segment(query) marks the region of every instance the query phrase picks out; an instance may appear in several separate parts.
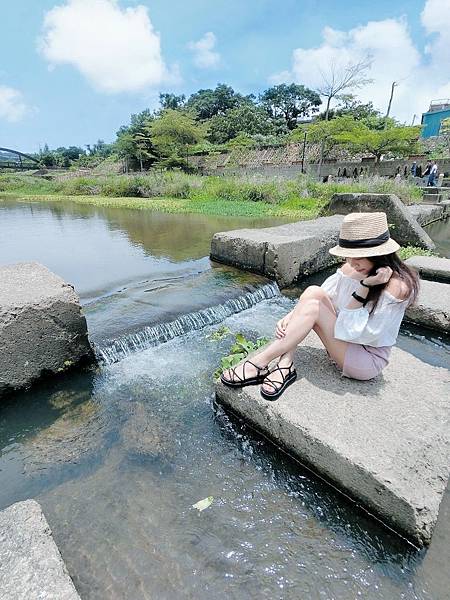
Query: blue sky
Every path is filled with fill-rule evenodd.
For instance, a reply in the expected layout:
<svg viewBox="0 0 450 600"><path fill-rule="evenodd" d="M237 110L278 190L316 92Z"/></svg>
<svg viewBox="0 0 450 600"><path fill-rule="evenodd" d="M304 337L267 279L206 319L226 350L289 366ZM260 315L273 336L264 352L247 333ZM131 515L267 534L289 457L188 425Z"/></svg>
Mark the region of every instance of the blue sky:
<svg viewBox="0 0 450 600"><path fill-rule="evenodd" d="M26 0L20 3L3 2L0 29L0 50L4 59L0 68L0 145L35 152L40 146L83 145L101 139L112 141L118 128L129 121L130 114L157 105L158 92L188 93L224 82L245 93L262 91L274 82L297 81L313 87L319 84L318 74L325 71L331 60L343 65L369 54L373 57L372 85L360 92L362 100L372 99L380 109L385 110L391 81L400 80L393 106L393 114L405 122L426 109L432 97L450 97L450 0L385 0L373 1L307 0L214 0L168 1L156 0Z"/></svg>

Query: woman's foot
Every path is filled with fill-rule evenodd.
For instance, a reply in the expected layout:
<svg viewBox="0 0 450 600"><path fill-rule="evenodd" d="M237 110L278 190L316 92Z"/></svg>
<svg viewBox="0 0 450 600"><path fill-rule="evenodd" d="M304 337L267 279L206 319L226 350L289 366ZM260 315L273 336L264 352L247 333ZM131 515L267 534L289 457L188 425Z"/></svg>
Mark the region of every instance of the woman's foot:
<svg viewBox="0 0 450 600"><path fill-rule="evenodd" d="M266 365L261 365L249 360L245 360L244 362L233 368L228 369L224 371L221 377L221 381L226 385L233 387L241 387L258 384L262 382L269 372Z"/></svg>
<svg viewBox="0 0 450 600"><path fill-rule="evenodd" d="M273 401L280 397L287 387L295 381L297 377L297 374L292 362L291 357L282 357L275 368L265 378L261 386L261 394L264 399Z"/></svg>

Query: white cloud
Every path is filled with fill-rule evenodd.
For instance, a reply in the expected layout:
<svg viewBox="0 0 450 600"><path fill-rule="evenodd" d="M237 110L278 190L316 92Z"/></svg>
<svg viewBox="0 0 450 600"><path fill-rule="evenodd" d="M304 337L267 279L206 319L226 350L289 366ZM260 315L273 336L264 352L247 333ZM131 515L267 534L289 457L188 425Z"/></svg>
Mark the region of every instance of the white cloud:
<svg viewBox="0 0 450 600"><path fill-rule="evenodd" d="M332 63L338 68L362 60L370 54L372 61L372 65L368 75L374 82L355 92L362 101L372 101L376 107L384 113L387 108L392 81L397 81L391 114L401 120L410 123L414 114L419 115L428 109L430 100L442 97L450 97L450 0L426 0L421 17L426 33L432 36L425 52L421 52L414 44L405 18L372 21L345 32L326 27L323 32L323 42L317 47L308 49L298 48L293 51L291 70L273 75L270 79L274 84L283 81L296 81L314 88L321 84L321 73L326 73Z"/></svg>
<svg viewBox="0 0 450 600"><path fill-rule="evenodd" d="M210 68L214 68L218 66L220 62L220 54L214 51L217 40L213 32L207 32L201 39L196 42L189 42L188 47L194 54L194 63L197 67L206 69Z"/></svg>
<svg viewBox="0 0 450 600"><path fill-rule="evenodd" d="M165 83L173 82L178 77L177 73L169 73L162 56L159 35L154 29L146 9L143 5L121 9L117 0L68 0L61 6L57 6L46 13L43 28L43 34L39 41L38 47L43 56L49 61L51 67L61 64L69 64L76 68L98 90L109 93L128 92L139 91Z"/></svg>
<svg viewBox="0 0 450 600"><path fill-rule="evenodd" d="M2 85L0 85L0 118L10 122L16 122L20 120L28 113L29 109L26 104L22 94L19 90Z"/></svg>

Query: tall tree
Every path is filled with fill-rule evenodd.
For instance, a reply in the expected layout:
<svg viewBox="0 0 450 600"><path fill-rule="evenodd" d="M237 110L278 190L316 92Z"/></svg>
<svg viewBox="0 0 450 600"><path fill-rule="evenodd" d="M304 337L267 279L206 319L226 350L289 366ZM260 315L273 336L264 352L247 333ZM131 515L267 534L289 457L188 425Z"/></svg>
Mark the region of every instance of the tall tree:
<svg viewBox="0 0 450 600"><path fill-rule="evenodd" d="M252 95L248 96L244 96L234 91L233 88L224 84L218 84L215 89L202 89L190 96L185 105L185 109L193 110L198 120L206 120L211 118L216 115L222 115L228 110L235 107L240 104L245 103L251 103L255 100Z"/></svg>
<svg viewBox="0 0 450 600"><path fill-rule="evenodd" d="M176 95L172 93L160 93L159 96L160 105L162 110L168 109L172 109L174 110L182 108L184 106L186 99L185 95Z"/></svg>
<svg viewBox="0 0 450 600"><path fill-rule="evenodd" d="M298 124L298 120L309 116L318 111L318 108L322 102L318 93L302 85L293 83L288 85L284 84L276 85L263 92L259 97L260 104L268 113L272 119L283 118L289 130L293 130Z"/></svg>
<svg viewBox="0 0 450 600"><path fill-rule="evenodd" d="M372 63L372 59L368 56L364 59L357 62L351 62L343 67L338 67L335 62L331 62L327 71L321 72L322 82L316 91L326 99L325 121L328 121L331 101L335 98L349 90L359 89L372 81L366 75ZM321 150L318 168L318 174L320 177L324 154L322 146Z"/></svg>
<svg viewBox="0 0 450 600"><path fill-rule="evenodd" d="M251 104L244 103L234 108L228 110L222 115L215 115L209 122L209 138L211 142L220 144L228 141L234 138L240 134L254 135L255 134L269 135L275 133L275 127L270 117L264 109Z"/></svg>
<svg viewBox="0 0 450 600"><path fill-rule="evenodd" d="M325 120L329 119L330 104L333 99L339 96L348 90L359 89L372 81L366 75L372 64L372 60L369 56L361 61L350 63L343 67L338 67L335 62L331 62L327 71L321 72L322 82L316 91L326 99Z"/></svg>
<svg viewBox="0 0 450 600"><path fill-rule="evenodd" d="M360 152L367 153L375 157L377 165L380 161L382 156L388 153L396 157L402 157L407 156L417 151L418 140L422 126L389 126L385 129L377 130L370 129L363 123L355 121L348 130L337 133L333 137L338 143L346 145L356 152Z"/></svg>
<svg viewBox="0 0 450 600"><path fill-rule="evenodd" d="M182 112L178 110L168 109L161 113L160 117L154 120L146 127L146 131L150 134L151 142L159 156L162 164L183 166L184 162L183 156L187 155L189 146L203 142L206 137L206 126L198 123L187 113Z"/></svg>

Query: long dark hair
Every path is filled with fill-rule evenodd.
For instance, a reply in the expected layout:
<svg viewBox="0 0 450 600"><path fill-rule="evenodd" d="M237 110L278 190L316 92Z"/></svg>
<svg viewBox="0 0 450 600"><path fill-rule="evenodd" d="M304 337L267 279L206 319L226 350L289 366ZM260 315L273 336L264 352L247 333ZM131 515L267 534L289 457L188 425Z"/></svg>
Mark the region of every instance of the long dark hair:
<svg viewBox="0 0 450 600"><path fill-rule="evenodd" d="M419 290L419 278L417 273L403 262L396 252L381 256L372 256L367 259L375 264L368 276L375 275L377 270L382 267L390 267L395 274L408 286L409 305L413 304L417 297ZM371 312L375 309L381 294L389 282L370 287L367 298L369 302L373 303Z"/></svg>

